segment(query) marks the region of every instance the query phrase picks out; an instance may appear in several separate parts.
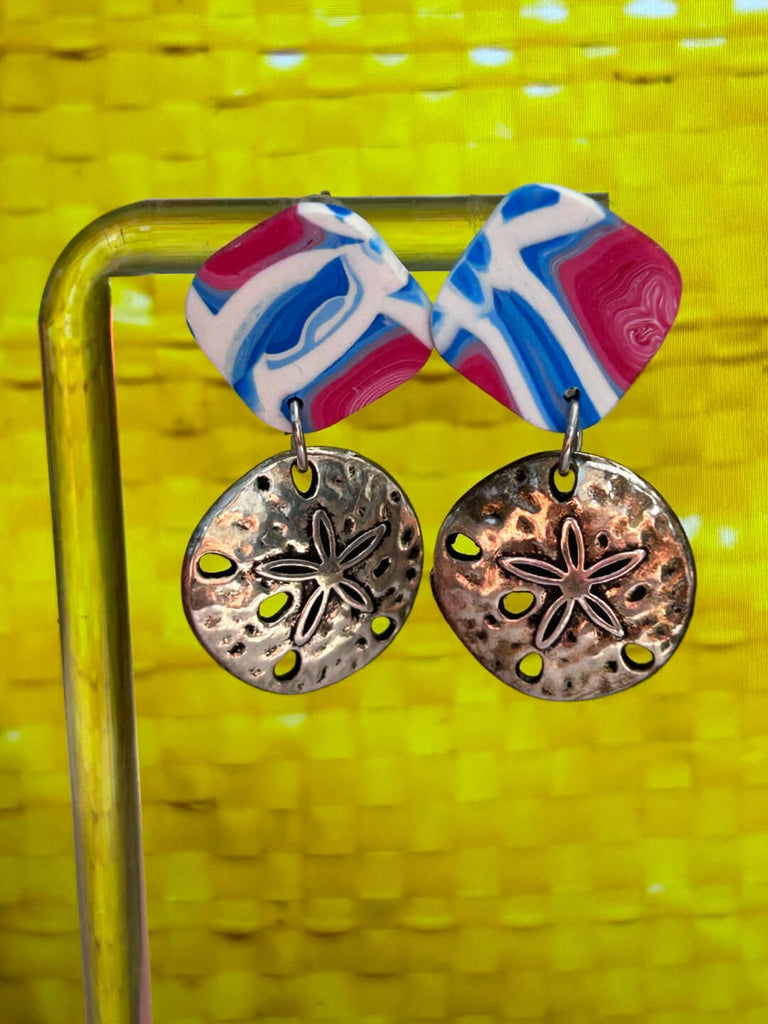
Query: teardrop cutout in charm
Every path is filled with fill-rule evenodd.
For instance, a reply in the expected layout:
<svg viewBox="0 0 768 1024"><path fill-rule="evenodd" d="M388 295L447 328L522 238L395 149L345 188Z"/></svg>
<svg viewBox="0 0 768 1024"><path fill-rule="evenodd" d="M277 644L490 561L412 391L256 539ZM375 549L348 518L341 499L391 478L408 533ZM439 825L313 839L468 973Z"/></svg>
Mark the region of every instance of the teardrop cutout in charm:
<svg viewBox="0 0 768 1024"><path fill-rule="evenodd" d="M329 685L364 667L393 640L410 612L421 578L423 555L419 522L401 487L380 467L352 451L314 446L308 450L312 486L301 488L294 479L295 454L286 451L261 463L228 489L206 513L189 542L182 570L182 593L185 612L195 635L213 658L236 677L258 688L279 693L309 692ZM205 570L213 552L217 571Z"/></svg>
<svg viewBox="0 0 768 1024"><path fill-rule="evenodd" d="M503 682L531 696L560 701L592 699L625 690L647 678L668 660L681 641L692 615L696 582L694 559L680 521L659 493L629 469L604 458L580 453L571 456L575 480L568 494L559 487L556 474L560 452L546 452L521 459L487 477L460 498L442 524L436 545L432 583L435 597L447 621L474 656ZM478 553L472 558L456 551L456 536L467 537Z"/></svg>

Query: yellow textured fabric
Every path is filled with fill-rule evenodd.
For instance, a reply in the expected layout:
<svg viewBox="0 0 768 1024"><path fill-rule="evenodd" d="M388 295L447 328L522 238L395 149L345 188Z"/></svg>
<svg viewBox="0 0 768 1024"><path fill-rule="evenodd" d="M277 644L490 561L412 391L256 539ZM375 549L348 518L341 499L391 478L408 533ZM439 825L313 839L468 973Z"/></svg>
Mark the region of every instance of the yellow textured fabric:
<svg viewBox="0 0 768 1024"><path fill-rule="evenodd" d="M82 1019L75 885L35 316L47 270L66 241L97 214L131 200L154 196L497 192L536 180L610 192L613 209L664 244L679 263L685 284L682 312L660 355L585 446L633 467L660 489L687 524L701 575L698 604L688 638L667 667L635 691L581 706L555 706L513 693L477 666L444 624L425 584L403 636L365 672L323 692L292 699L257 693L218 670L187 630L179 597L179 566L190 531L220 491L284 441L250 415L193 344L182 317L187 279L123 280L113 287L155 1012L159 1024L312 1021L610 1024L762 1024L768 1017L768 777L766 429L766 101L768 97L768 3L763 0L634 0L628 1L382 0L0 0L0 230L2 234L0 531L5 581L0 589L0 1014L3 1024L71 1024ZM422 518L428 553L443 514L469 485L507 460L551 446L551 436L525 426L435 358L403 389L313 440L350 446L383 464L402 483ZM423 275L433 295L441 275Z"/></svg>

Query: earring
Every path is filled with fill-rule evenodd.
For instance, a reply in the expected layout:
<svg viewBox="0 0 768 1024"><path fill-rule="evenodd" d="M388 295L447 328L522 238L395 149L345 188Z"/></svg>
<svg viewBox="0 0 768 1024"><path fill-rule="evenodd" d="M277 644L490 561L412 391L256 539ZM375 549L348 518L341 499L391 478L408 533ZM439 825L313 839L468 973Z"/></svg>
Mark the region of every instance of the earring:
<svg viewBox="0 0 768 1024"><path fill-rule="evenodd" d="M308 692L332 684L366 665L394 638L410 612L421 577L423 554L419 522L402 488L378 465L345 448L306 447L303 432L330 426L402 384L421 368L431 352L428 297L370 224L338 203L313 199L300 202L261 223L210 257L194 278L187 297L186 318L196 341L247 405L265 422L292 435L292 450L270 457L233 484L204 515L189 541L182 572L183 603L189 623L207 652L233 675L257 688L282 693Z"/></svg>
<svg viewBox="0 0 768 1024"><path fill-rule="evenodd" d="M680 643L692 615L696 580L693 557L680 521L659 493L632 471L612 461L580 452L580 428L596 423L609 412L660 347L677 314L682 284L675 262L655 242L588 197L558 186L528 185L513 191L501 202L454 267L434 302L432 325L434 345L450 365L531 424L566 434L560 451L543 452L511 463L474 486L452 507L438 534L432 578L433 592L446 620L475 657L502 681L526 694L552 700L584 700L622 691L647 678L667 661Z"/></svg>

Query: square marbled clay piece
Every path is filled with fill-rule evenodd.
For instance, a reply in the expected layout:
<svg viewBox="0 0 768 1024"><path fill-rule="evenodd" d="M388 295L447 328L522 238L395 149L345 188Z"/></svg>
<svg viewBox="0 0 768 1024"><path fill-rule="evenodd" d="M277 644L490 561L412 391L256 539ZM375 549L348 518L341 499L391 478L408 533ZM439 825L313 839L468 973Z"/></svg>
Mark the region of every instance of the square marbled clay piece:
<svg viewBox="0 0 768 1024"><path fill-rule="evenodd" d="M211 256L195 275L186 300L186 320L198 344L248 406L265 422L283 431L290 430L288 402L293 397L301 398L304 430L311 431L328 427L399 386L420 370L432 350L429 322L431 303L418 283L373 228L358 215L334 203L309 200L297 204L264 221Z"/></svg>
<svg viewBox="0 0 768 1024"><path fill-rule="evenodd" d="M434 301L432 330L435 347L455 369L535 426L564 432L568 406L562 394L570 387L580 388L580 423L584 428L600 421L615 405L661 346L677 314L681 293L681 277L673 260L657 243L587 196L559 186L531 184L518 188L505 197L459 259Z"/></svg>

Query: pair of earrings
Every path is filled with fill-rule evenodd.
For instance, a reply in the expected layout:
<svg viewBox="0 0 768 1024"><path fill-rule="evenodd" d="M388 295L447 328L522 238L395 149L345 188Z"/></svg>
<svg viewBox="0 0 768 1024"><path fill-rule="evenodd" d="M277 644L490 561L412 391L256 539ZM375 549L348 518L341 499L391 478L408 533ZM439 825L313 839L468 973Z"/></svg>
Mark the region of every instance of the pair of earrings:
<svg viewBox="0 0 768 1024"><path fill-rule="evenodd" d="M590 699L627 689L660 668L679 645L693 611L695 566L681 523L653 487L622 465L580 451L580 432L610 411L661 345L677 313L682 285L676 265L657 244L586 196L557 186L526 185L505 197L456 264L433 303L369 223L330 199L309 198L263 222L210 257L194 278L187 300L187 321L199 345L245 402L265 422L292 435L291 449L266 460L230 487L203 517L187 546L182 584L185 611L194 633L217 662L246 683L277 693L308 692L329 685L362 668L392 641L410 612L422 576L423 550L419 521L403 490L382 468L351 450L305 446L304 432L330 426L397 387L421 370L434 346L452 367L532 424L565 434L561 448L515 461L478 483L453 506L438 533L432 576L433 593L445 618L471 653L500 680L527 694L554 700Z"/></svg>

